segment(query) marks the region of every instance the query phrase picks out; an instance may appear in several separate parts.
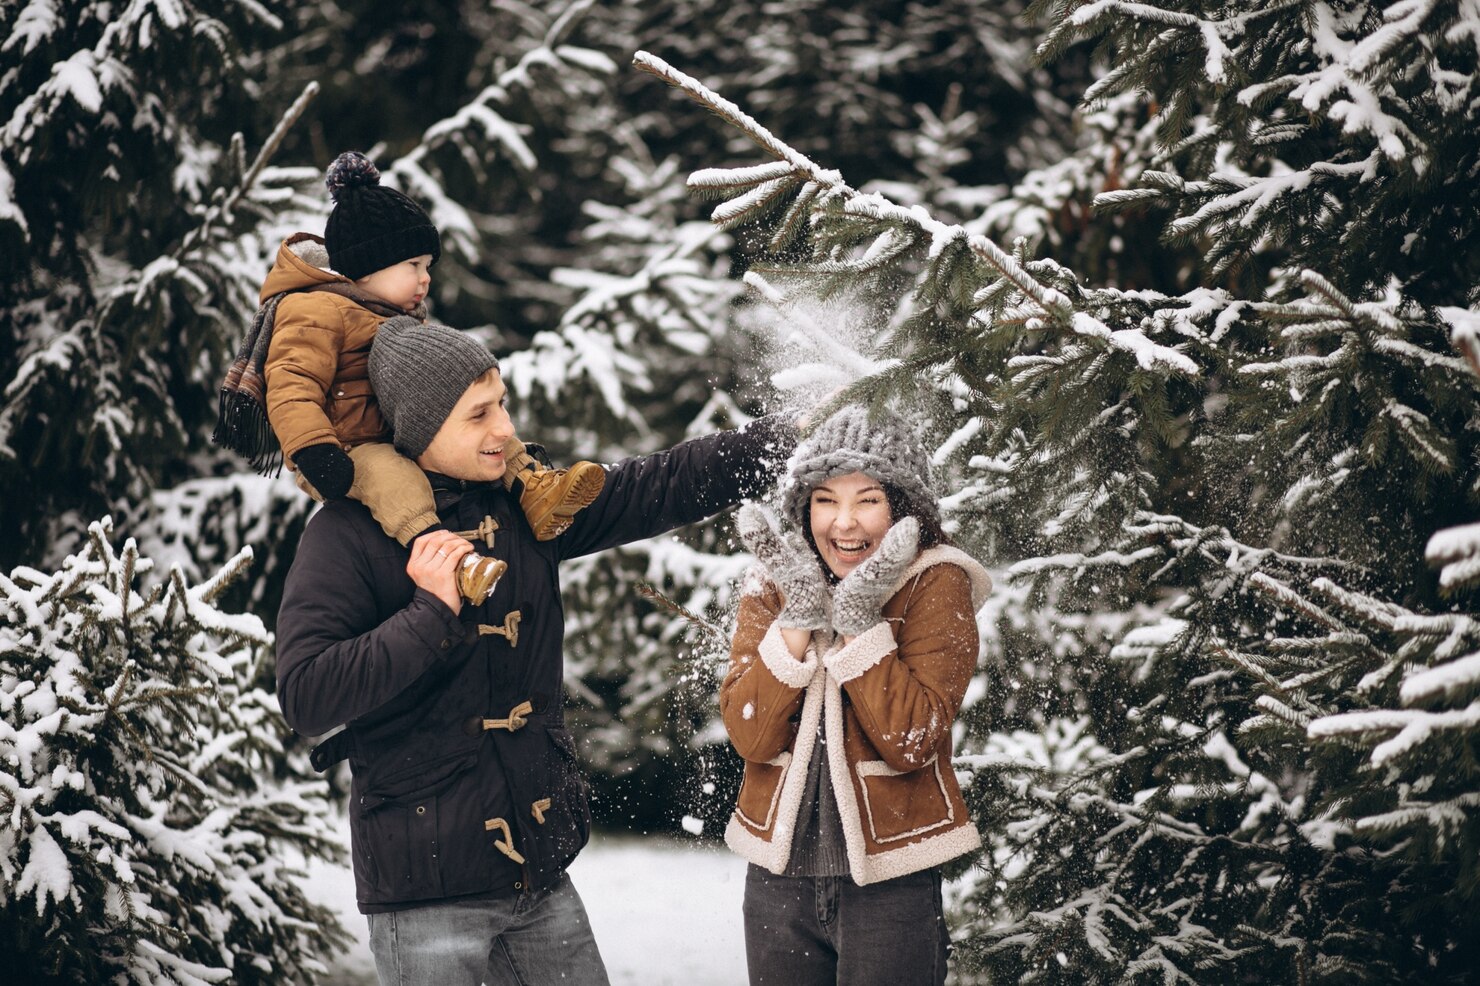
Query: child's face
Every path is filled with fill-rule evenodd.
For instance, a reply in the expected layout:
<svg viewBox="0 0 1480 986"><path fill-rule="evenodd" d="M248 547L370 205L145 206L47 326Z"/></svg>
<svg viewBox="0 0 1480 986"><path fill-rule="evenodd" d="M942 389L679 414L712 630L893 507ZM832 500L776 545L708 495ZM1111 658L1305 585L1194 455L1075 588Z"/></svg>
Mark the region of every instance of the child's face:
<svg viewBox="0 0 1480 986"><path fill-rule="evenodd" d="M368 292L383 300L407 310L412 309L426 297L430 283L431 255L420 255L378 270L357 280L356 284Z"/></svg>

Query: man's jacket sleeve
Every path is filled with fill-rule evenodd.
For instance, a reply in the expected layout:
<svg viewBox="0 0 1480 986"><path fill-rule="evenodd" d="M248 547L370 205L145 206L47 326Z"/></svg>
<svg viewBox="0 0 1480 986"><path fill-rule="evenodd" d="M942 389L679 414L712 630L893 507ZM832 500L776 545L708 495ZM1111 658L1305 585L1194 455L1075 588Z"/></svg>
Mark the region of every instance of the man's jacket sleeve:
<svg viewBox="0 0 1480 986"><path fill-rule="evenodd" d="M447 606L430 593L417 588L405 606L382 621L377 608L377 588L370 583L366 543L339 513L327 508L309 521L287 579L277 627L277 693L285 719L298 733L315 736L376 710L398 696L428 670L455 651L463 639L463 626Z"/></svg>
<svg viewBox="0 0 1480 986"><path fill-rule="evenodd" d="M797 442L797 429L785 415L768 415L734 431L726 431L683 442L669 450L626 460L608 469L605 486L595 501L576 515L573 525L556 541L561 558L576 557L647 538L705 519L745 498L773 489L780 471Z"/></svg>

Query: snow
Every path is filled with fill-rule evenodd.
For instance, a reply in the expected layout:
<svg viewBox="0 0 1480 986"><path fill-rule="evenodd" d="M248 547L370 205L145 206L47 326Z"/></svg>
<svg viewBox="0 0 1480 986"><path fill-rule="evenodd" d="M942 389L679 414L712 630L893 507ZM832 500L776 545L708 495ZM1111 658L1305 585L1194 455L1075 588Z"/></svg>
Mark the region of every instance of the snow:
<svg viewBox="0 0 1480 986"><path fill-rule="evenodd" d="M699 169L690 175L688 182L689 188L707 190L729 190L754 184L768 182L791 175L796 170L792 164L777 161L748 167Z"/></svg>
<svg viewBox="0 0 1480 986"><path fill-rule="evenodd" d="M746 982L741 913L746 863L726 849L687 840L597 834L569 870L586 907L613 986L741 986ZM309 896L333 909L356 939L350 952L334 961L322 986L376 986L374 967L368 949L367 921L356 909L350 869L316 861L309 868Z"/></svg>
<svg viewBox="0 0 1480 986"><path fill-rule="evenodd" d="M0 219L15 223L23 234L29 234L29 228L23 212L15 200L14 177L0 160Z"/></svg>
<svg viewBox="0 0 1480 986"><path fill-rule="evenodd" d="M1480 554L1480 522L1443 529L1435 533L1430 539L1426 548L1426 558L1431 564L1442 561L1448 561Z"/></svg>
<svg viewBox="0 0 1480 986"><path fill-rule="evenodd" d="M1450 697L1480 686L1480 653L1468 655L1452 662L1412 674L1401 686L1400 696L1405 703L1414 704L1442 697Z"/></svg>
<svg viewBox="0 0 1480 986"><path fill-rule="evenodd" d="M1115 348L1131 353L1143 369L1152 370L1159 365L1182 372L1190 376L1198 376L1198 366L1191 359L1175 349L1154 343L1138 329L1111 330L1097 319L1083 312L1075 312L1071 318L1071 324L1075 332L1107 341Z"/></svg>
<svg viewBox="0 0 1480 986"><path fill-rule="evenodd" d="M44 826L39 825L31 830L29 841L29 858L14 888L13 897L20 898L34 892L38 917L45 915L48 897L61 903L72 891L72 872L65 854Z"/></svg>

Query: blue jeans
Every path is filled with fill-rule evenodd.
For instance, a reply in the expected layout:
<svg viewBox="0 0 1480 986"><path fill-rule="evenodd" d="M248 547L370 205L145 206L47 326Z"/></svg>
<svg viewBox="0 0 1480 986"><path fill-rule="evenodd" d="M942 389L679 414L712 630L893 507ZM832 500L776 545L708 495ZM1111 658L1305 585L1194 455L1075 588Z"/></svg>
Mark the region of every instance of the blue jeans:
<svg viewBox="0 0 1480 986"><path fill-rule="evenodd" d="M526 892L515 897L464 901L452 900L410 909L369 915L370 945L381 986L555 986L607 986L608 978L582 902L568 875L551 890Z"/></svg>
<svg viewBox="0 0 1480 986"><path fill-rule="evenodd" d="M936 868L861 887L849 877L780 877L752 864L748 867L743 907L746 954L751 986L941 986L945 981L949 937L942 913L941 877Z"/></svg>

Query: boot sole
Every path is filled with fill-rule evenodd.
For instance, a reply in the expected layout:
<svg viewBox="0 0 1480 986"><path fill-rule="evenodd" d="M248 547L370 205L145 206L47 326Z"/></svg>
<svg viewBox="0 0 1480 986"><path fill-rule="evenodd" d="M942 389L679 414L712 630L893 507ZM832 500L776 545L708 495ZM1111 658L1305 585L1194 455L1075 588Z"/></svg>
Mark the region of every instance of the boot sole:
<svg viewBox="0 0 1480 986"><path fill-rule="evenodd" d="M566 480L566 488L559 501L537 525L532 525L537 541L551 540L568 529L577 513L594 501L604 487L606 476L605 470L592 463L581 463L572 467Z"/></svg>

